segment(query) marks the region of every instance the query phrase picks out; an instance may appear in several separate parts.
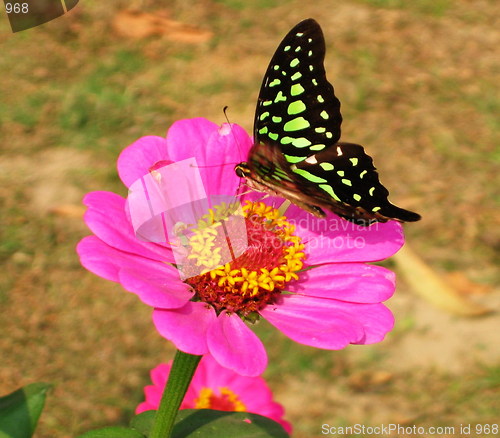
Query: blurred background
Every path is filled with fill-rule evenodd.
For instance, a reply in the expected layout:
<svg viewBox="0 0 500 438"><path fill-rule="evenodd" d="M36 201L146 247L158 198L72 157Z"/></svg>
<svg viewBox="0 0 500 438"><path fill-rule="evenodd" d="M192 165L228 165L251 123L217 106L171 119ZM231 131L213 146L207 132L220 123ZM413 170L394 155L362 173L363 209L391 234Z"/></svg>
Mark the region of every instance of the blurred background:
<svg viewBox="0 0 500 438"><path fill-rule="evenodd" d="M270 364L265 375L294 427L295 438L321 436L321 425L386 424L457 427L461 424L498 424L500 368L498 263L499 259L499 128L500 6L495 0L347 0L306 2L291 0L195 0L104 2L82 0L70 13L43 25L13 35L4 14L0 19L0 262L0 395L37 380L55 383L36 433L37 438L72 437L93 427L126 424L143 398L143 386L149 383L149 369L173 357L173 348L154 331L150 309L120 287L88 273L80 265L74 249L78 241L89 233L82 221L84 194L95 189L127 194L116 173L116 159L122 149L143 135L164 135L174 120L203 116L219 124L225 121L222 108L228 104L229 119L251 132L255 105L263 74L276 47L290 28L303 18L314 17L321 23L327 43L326 71L342 104L344 140L363 144L373 159L394 203L422 214L423 221L405 226L408 245L414 252L413 257L394 258L384 264L398 273L398 291L387 304L396 315L396 327L381 345L353 346L338 352L323 351L295 344L263 322L256 328L269 350Z"/></svg>

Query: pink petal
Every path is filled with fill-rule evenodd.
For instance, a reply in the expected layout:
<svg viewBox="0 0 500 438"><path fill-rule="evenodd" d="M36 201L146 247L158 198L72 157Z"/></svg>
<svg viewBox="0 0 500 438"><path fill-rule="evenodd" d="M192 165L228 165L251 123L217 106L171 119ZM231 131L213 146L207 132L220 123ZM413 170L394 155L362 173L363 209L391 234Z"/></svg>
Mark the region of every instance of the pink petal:
<svg viewBox="0 0 500 438"><path fill-rule="evenodd" d="M252 143L251 139L242 128L237 125L233 125L231 130L227 124L220 127L205 119L198 118L179 121L173 124L169 130L167 136L168 156L178 161L195 156L200 167L199 168L204 185L208 193L212 195L234 195L240 181L234 171L234 166L240 162L247 153Z"/></svg>
<svg viewBox="0 0 500 438"><path fill-rule="evenodd" d="M202 177L204 181L207 192L213 195L234 195L242 180L235 174L234 167L242 161L246 160L246 156L253 142L241 126L225 124L212 133L207 144L200 152L201 163L205 166L202 170Z"/></svg>
<svg viewBox="0 0 500 438"><path fill-rule="evenodd" d="M380 342L385 338L386 334L392 330L394 326L394 317L389 309L384 304L366 304L359 308L352 308L352 312L363 325L365 332L365 336L357 342L354 343L358 344L371 344Z"/></svg>
<svg viewBox="0 0 500 438"><path fill-rule="evenodd" d="M149 385L144 387L145 401L138 405L134 413L138 414L150 410L157 410L159 406L163 392L169 373L169 368L167 372L162 367L162 374L159 373L157 369L163 366L163 367L168 366L165 364L161 364L150 372L151 376L156 369L157 378L162 380L161 385L153 381L154 385Z"/></svg>
<svg viewBox="0 0 500 438"><path fill-rule="evenodd" d="M204 153L204 159L207 164L220 154L220 148L223 148L225 160L224 161L225 163L238 164L243 161L246 161L250 150L253 145L253 140L243 128L236 124L231 124L223 123L217 130L217 132L212 135L206 148L200 152Z"/></svg>
<svg viewBox="0 0 500 438"><path fill-rule="evenodd" d="M111 192L91 192L85 196L83 202L88 208L84 218L87 225L94 234L107 244L115 248L125 252L164 262L173 262L174 258L171 249L163 246L138 240L135 236L132 226L125 213L125 199L118 195Z"/></svg>
<svg viewBox="0 0 500 438"><path fill-rule="evenodd" d="M153 307L165 309L179 308L183 306L192 298L193 294L188 285L180 281L178 274L175 270L169 270L165 264L150 263L145 268L141 269L134 268L122 269L119 273L119 281L127 291L136 293L144 303Z"/></svg>
<svg viewBox="0 0 500 438"><path fill-rule="evenodd" d="M286 335L297 342L315 347L334 350L343 348L350 343L370 343L379 341L393 327L393 318L391 312L381 304L359 304L299 295L283 296L279 304L266 306L260 313L267 320Z"/></svg>
<svg viewBox="0 0 500 438"><path fill-rule="evenodd" d="M163 392L164 387L165 385L161 386L163 387L155 386L146 386L144 389L146 399L149 406L147 410L149 410L154 409L154 410L158 409L158 407L160 403Z"/></svg>
<svg viewBox="0 0 500 438"><path fill-rule="evenodd" d="M172 365L172 361L169 361L169 363L164 363L160 364L151 370L150 374L151 380L155 386L162 388L164 387L167 381Z"/></svg>
<svg viewBox="0 0 500 438"><path fill-rule="evenodd" d="M122 264L135 263L133 261L140 262L142 258L131 254L126 254L107 245L95 236L87 236L78 243L76 250L80 258L81 264L88 270L101 277L115 282L119 282L119 273Z"/></svg>
<svg viewBox="0 0 500 438"><path fill-rule="evenodd" d="M177 349L190 354L201 355L208 352L207 341L207 332L210 326L216 323L217 317L213 308L201 302L188 302L185 306L179 309L168 310L162 309L155 309L153 313L153 321L158 332L165 338L173 342Z"/></svg>
<svg viewBox="0 0 500 438"><path fill-rule="evenodd" d="M203 156L202 150L207 144L212 134L218 130L218 125L203 118L193 118L180 120L173 123L169 129L166 137L168 156L170 160L179 161L192 157L199 157Z"/></svg>
<svg viewBox="0 0 500 438"><path fill-rule="evenodd" d="M148 173L150 168L159 161L169 160L167 153L166 139L158 136L146 136L141 138L123 150L118 159L117 165L120 178L126 187L130 187L131 184L144 175Z"/></svg>
<svg viewBox="0 0 500 438"><path fill-rule="evenodd" d="M232 314L230 315L224 311L219 316L217 322L210 327L207 340L209 350L217 362L223 366L245 376L255 376L261 374L267 365L267 355L264 346L257 336L249 329L239 316Z"/></svg>
<svg viewBox="0 0 500 438"><path fill-rule="evenodd" d="M157 305L166 308L175 308L182 307L193 296L187 285L180 281L176 269L163 263L151 260L132 254L123 252L109 246L95 236L87 236L78 243L77 249L82 265L91 272L108 280L119 282L128 291L137 294L142 301L151 306Z"/></svg>
<svg viewBox="0 0 500 438"><path fill-rule="evenodd" d="M252 379L254 378L244 377L237 374L233 371L222 366L215 360L211 354L205 354L201 360L191 383L199 392L206 386L218 391L220 387L229 387L242 378L247 379Z"/></svg>
<svg viewBox="0 0 500 438"><path fill-rule="evenodd" d="M147 402L141 402L137 407L135 411L136 416L137 415L143 412L145 412L151 410L156 410L156 408L154 406Z"/></svg>
<svg viewBox="0 0 500 438"><path fill-rule="evenodd" d="M296 225L296 233L302 238L307 256L306 262L311 265L333 262L361 262L382 260L396 253L404 243L404 237L401 225L395 221L390 221L386 223L375 223L367 227L354 224L327 211L327 218L323 219L317 218L295 206L291 206L286 212L290 222Z"/></svg>
<svg viewBox="0 0 500 438"><path fill-rule="evenodd" d="M300 273L299 280L291 283L287 286L287 290L310 296L334 299L350 302L363 303L377 303L387 300L393 295L395 288L395 273L383 267L358 263L342 263L340 264L330 264L318 266Z"/></svg>

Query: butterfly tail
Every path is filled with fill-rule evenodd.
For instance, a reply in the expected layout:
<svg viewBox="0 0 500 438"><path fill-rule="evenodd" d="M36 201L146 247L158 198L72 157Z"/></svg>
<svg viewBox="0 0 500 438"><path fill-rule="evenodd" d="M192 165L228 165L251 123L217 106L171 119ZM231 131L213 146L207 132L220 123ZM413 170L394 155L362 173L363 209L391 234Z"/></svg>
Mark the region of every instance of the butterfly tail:
<svg viewBox="0 0 500 438"><path fill-rule="evenodd" d="M386 217L395 219L402 222L414 222L420 220L421 216L418 214L409 210L404 209L390 203L378 212Z"/></svg>

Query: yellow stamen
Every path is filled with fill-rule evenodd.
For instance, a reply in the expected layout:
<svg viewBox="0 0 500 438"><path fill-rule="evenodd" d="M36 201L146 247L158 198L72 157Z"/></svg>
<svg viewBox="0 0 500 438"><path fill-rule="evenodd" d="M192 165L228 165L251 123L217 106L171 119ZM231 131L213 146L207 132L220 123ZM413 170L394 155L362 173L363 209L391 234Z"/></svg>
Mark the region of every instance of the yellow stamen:
<svg viewBox="0 0 500 438"><path fill-rule="evenodd" d="M243 208L243 212L247 214L254 214L269 220L269 229L275 229L279 231L284 242L289 245L283 247L283 255L284 263L275 267L270 271L265 268L261 268L257 271L249 271L243 267L236 269L231 269L230 263L226 263L222 269L218 268L210 272L210 277L214 279L219 276L218 286L221 287L227 286L231 287L238 283L241 293L245 294L251 289L250 295L254 295L258 293L259 288L272 292L276 288L282 288L285 283L294 279L298 279L298 275L294 273L304 267L301 259L305 258L304 250L304 245L300 243L300 237L293 234L295 227L287 222L285 217L281 216L279 212L275 209L262 203L251 203L247 201Z"/></svg>
<svg viewBox="0 0 500 438"><path fill-rule="evenodd" d="M299 278L297 272L303 268L303 262L305 258L304 247L300 237L294 234L295 228L278 210L261 202L256 204L248 201L238 210L232 209L230 214L239 216L246 223L248 234L247 249L233 258L230 262L224 263L228 259L227 249L220 248L234 245L232 251L239 248L239 241L228 241L226 228L222 229L228 213L227 207L215 209L198 221L198 228L191 231L187 258L191 267L196 267L201 273L186 282L192 285L198 293L200 299L212 304L218 309L227 309L238 312L243 315L257 311L266 303L271 303L275 296L285 289L286 283ZM228 229L235 223L227 222ZM263 250L258 249L262 246Z"/></svg>
<svg viewBox="0 0 500 438"><path fill-rule="evenodd" d="M243 412L246 411L246 407L236 394L227 387L218 387L220 395L216 394L211 388L206 387L201 389L199 396L195 401L195 409L212 409Z"/></svg>

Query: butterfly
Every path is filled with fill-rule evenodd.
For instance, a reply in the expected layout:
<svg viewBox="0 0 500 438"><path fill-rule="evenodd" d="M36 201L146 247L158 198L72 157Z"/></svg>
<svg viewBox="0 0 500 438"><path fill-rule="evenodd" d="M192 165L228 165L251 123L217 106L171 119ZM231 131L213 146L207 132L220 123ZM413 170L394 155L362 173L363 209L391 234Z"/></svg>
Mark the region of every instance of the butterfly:
<svg viewBox="0 0 500 438"><path fill-rule="evenodd" d="M341 132L340 102L335 95L333 86L327 80L324 66L325 42L321 26L313 19L306 19L295 26L285 37L278 47L266 71L259 94L254 121L254 142L246 161L235 166L236 175L245 179L247 186L254 190L286 198L293 203L316 216L322 218L326 216L324 209L328 210L356 224L363 225L391 220L410 222L420 220L420 215L392 204L388 199L389 192L380 182L371 157L367 155L361 145L339 141Z"/></svg>

